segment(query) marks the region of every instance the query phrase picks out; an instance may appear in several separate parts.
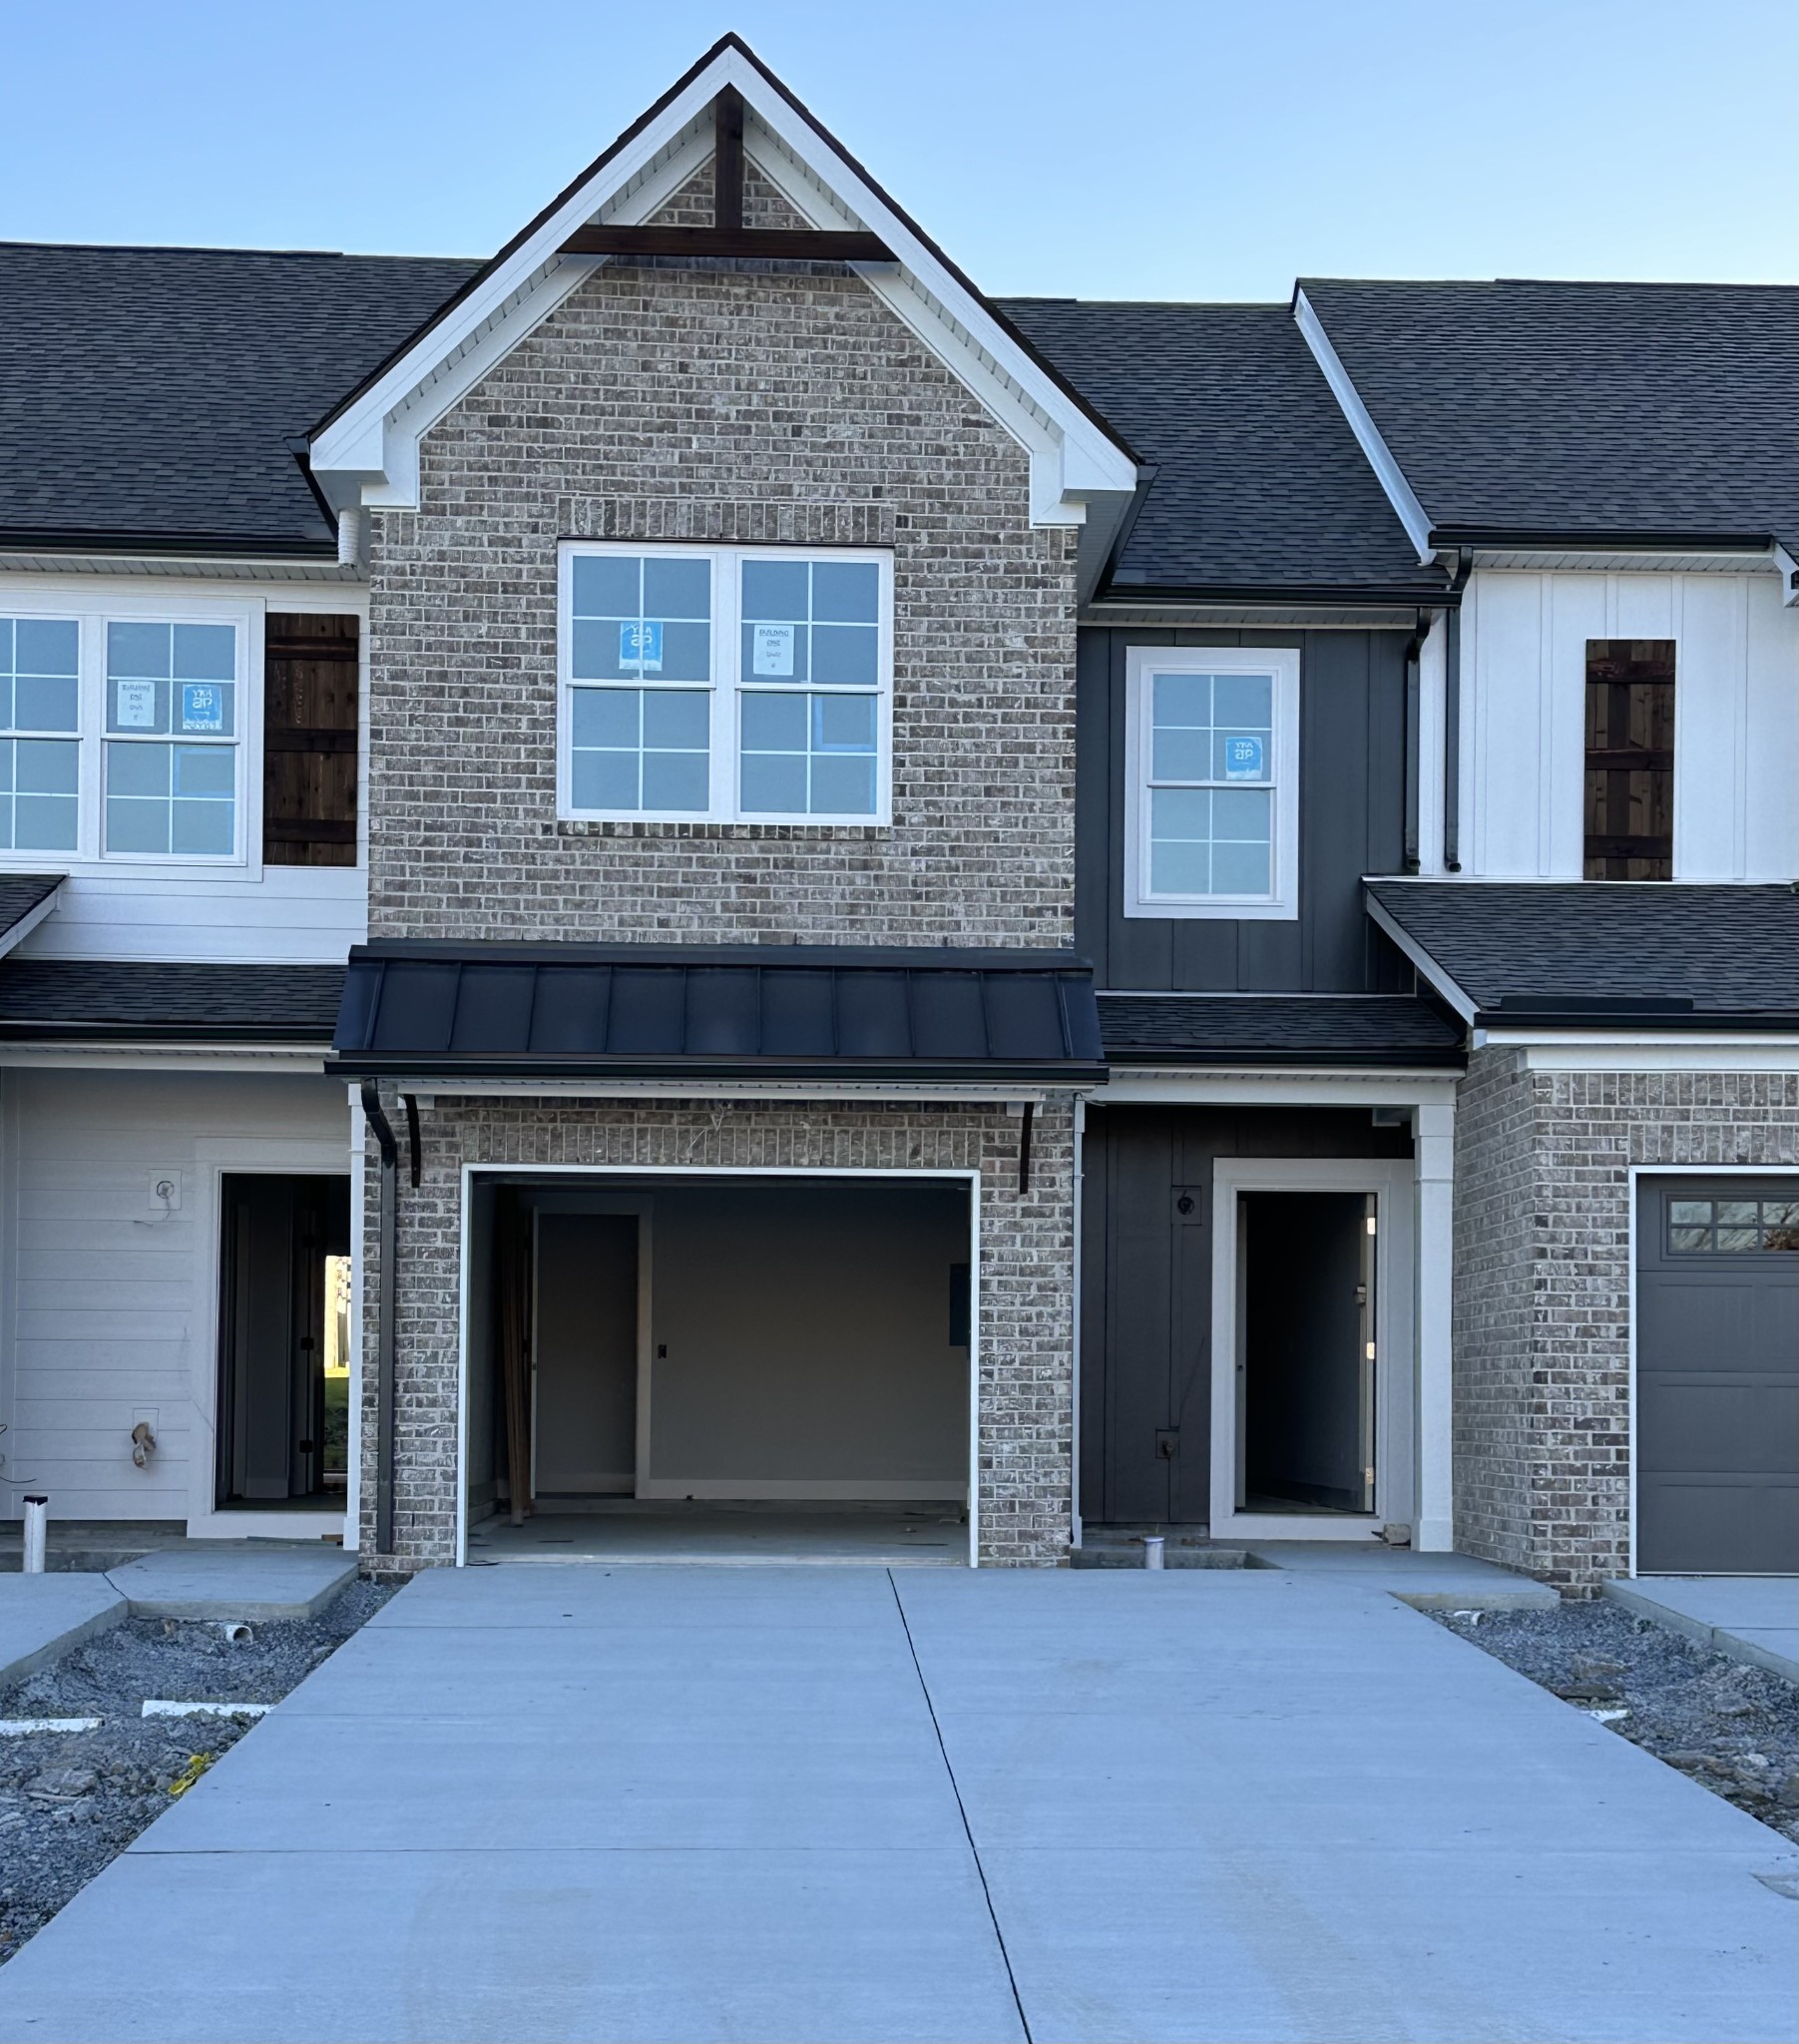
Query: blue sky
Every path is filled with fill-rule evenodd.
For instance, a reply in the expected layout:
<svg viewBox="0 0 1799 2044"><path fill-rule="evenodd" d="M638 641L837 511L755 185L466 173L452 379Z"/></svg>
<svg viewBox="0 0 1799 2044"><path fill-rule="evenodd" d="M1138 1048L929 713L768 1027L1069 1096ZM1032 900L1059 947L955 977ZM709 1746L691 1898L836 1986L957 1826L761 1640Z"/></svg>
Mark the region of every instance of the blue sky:
<svg viewBox="0 0 1799 2044"><path fill-rule="evenodd" d="M1282 298L1295 274L1777 278L1794 274L1798 16L1791 0L1506 0L1480 7L1409 0L918 0L877 8L861 0L308 0L0 2L5 81L0 129L0 238L483 255L495 249L726 28L736 29L985 288L995 291L1114 297Z"/></svg>

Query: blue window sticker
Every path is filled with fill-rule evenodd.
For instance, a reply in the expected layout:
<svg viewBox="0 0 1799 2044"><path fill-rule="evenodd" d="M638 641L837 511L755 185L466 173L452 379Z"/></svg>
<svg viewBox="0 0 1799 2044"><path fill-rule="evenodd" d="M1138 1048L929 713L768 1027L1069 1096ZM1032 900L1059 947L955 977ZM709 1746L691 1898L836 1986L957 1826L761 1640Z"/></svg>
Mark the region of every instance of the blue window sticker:
<svg viewBox="0 0 1799 2044"><path fill-rule="evenodd" d="M660 673L663 665L663 623L659 621L627 621L620 624L620 644L619 663L622 668L647 673Z"/></svg>
<svg viewBox="0 0 1799 2044"><path fill-rule="evenodd" d="M183 683L181 690L181 727L184 732L224 733L224 693L218 685Z"/></svg>
<svg viewBox="0 0 1799 2044"><path fill-rule="evenodd" d="M1230 780L1260 780L1265 776L1264 758L1264 741L1260 736L1231 736L1224 741L1225 779Z"/></svg>

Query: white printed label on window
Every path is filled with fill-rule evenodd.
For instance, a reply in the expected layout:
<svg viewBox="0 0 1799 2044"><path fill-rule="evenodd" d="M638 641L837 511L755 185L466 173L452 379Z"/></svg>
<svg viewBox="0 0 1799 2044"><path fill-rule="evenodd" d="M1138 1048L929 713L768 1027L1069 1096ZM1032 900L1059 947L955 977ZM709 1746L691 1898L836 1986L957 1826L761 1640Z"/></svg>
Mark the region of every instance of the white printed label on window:
<svg viewBox="0 0 1799 2044"><path fill-rule="evenodd" d="M153 730L157 729L156 710L156 684L149 681L117 681L115 685L115 724L117 728L127 730Z"/></svg>
<svg viewBox="0 0 1799 2044"><path fill-rule="evenodd" d="M792 677L794 673L795 626L788 624L754 624L752 628L752 673L759 677Z"/></svg>
<svg viewBox="0 0 1799 2044"><path fill-rule="evenodd" d="M202 684L184 684L182 688L182 728L184 732L224 733L223 693L217 686Z"/></svg>
<svg viewBox="0 0 1799 2044"><path fill-rule="evenodd" d="M1224 741L1225 776L1227 780L1261 780L1264 776L1264 742L1259 736L1232 736Z"/></svg>
<svg viewBox="0 0 1799 2044"><path fill-rule="evenodd" d="M663 664L663 625L661 621L621 622L620 629L620 664L622 668L648 674L661 672Z"/></svg>

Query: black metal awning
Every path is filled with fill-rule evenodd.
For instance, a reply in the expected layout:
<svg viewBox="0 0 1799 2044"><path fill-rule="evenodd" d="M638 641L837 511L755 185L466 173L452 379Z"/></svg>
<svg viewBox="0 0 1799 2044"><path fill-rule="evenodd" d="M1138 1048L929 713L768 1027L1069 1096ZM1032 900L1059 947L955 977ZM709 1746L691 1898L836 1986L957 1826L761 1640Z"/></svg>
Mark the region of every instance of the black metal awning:
<svg viewBox="0 0 1799 2044"><path fill-rule="evenodd" d="M1063 952L904 947L463 944L395 940L352 950L333 1049L333 1069L359 1075L535 1077L671 1080L838 1080L880 1083L1091 1085L1104 1077L1105 1065L1091 967Z"/></svg>

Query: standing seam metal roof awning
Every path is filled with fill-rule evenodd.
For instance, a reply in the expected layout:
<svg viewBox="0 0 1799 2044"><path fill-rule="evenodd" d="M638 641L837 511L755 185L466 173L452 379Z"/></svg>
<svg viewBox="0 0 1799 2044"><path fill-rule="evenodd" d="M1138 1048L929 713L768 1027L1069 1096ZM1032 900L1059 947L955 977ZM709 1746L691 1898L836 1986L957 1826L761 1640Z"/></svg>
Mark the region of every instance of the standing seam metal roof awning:
<svg viewBox="0 0 1799 2044"><path fill-rule="evenodd" d="M1085 1085L1105 1076L1092 969L1062 952L904 948L520 945L390 942L353 949L335 1036L333 1068L361 1075L675 1078L780 1078Z"/></svg>

